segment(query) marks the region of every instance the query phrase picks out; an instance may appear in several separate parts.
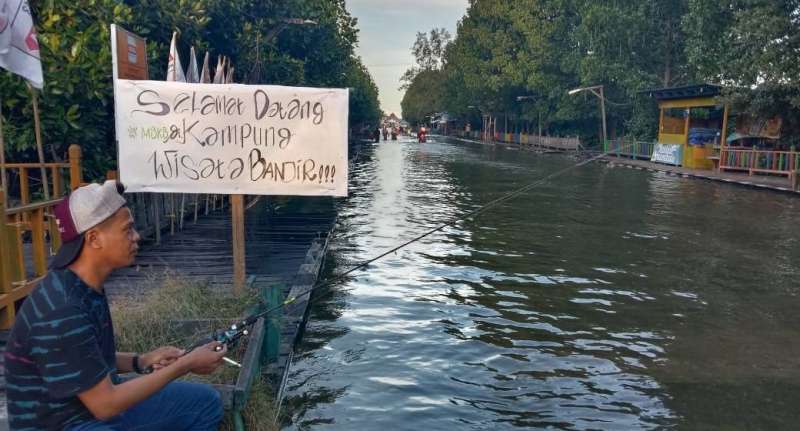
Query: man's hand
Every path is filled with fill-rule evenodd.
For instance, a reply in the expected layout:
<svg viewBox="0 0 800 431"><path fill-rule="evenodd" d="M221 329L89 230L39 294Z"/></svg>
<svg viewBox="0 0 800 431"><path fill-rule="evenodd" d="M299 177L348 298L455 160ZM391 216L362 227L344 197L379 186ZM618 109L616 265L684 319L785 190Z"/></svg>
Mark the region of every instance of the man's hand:
<svg viewBox="0 0 800 431"><path fill-rule="evenodd" d="M209 374L216 370L223 362L223 358L227 351L227 347L223 344L217 341L213 341L203 346L198 347L179 359L179 361L184 363L190 372L204 375ZM221 351L214 350L221 346Z"/></svg>
<svg viewBox="0 0 800 431"><path fill-rule="evenodd" d="M186 352L184 350L171 346L165 346L139 356L139 365L142 370L152 366L154 370L158 370L167 366L174 362Z"/></svg>

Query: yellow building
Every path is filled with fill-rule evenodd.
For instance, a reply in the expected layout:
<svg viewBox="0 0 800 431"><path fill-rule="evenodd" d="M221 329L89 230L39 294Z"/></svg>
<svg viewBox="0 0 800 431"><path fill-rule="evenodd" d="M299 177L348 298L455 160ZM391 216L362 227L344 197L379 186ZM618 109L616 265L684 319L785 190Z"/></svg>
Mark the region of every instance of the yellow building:
<svg viewBox="0 0 800 431"><path fill-rule="evenodd" d="M674 163L690 168L712 169L718 156L720 146L725 143L729 112L728 106L719 105L715 99L720 93L721 87L709 84L699 84L690 86L649 90L644 92L658 101L660 112L658 143L663 148L672 149L676 159Z"/></svg>

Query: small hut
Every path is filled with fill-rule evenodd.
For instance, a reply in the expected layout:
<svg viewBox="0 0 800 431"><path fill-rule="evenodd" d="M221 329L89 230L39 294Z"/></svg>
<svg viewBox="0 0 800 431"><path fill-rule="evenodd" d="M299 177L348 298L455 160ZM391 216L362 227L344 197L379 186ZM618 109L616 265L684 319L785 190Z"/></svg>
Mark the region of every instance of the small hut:
<svg viewBox="0 0 800 431"><path fill-rule="evenodd" d="M649 90L644 93L657 100L660 111L658 142L654 153L664 156L663 162L684 166L689 168L710 169L714 168L714 158L718 159L719 149L726 140L726 132L729 114L729 107L718 103L716 99L721 90L720 86L708 84Z"/></svg>

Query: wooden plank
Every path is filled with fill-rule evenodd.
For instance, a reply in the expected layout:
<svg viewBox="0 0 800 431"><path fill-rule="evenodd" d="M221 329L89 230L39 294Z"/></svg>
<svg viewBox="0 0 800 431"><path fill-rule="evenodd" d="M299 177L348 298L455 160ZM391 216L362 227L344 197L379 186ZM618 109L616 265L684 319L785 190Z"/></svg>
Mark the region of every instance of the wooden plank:
<svg viewBox="0 0 800 431"><path fill-rule="evenodd" d="M16 215L33 212L39 209L54 207L60 200L48 200L50 201L45 201L33 203L17 207L7 209L6 212L7 215Z"/></svg>
<svg viewBox="0 0 800 431"><path fill-rule="evenodd" d="M26 279L26 270L24 260L23 240L22 236L24 232L23 226L25 225L23 218L25 213L15 215L15 222L12 229L13 233L13 242L10 243L16 245L17 254L15 257L16 265L19 271L17 275L14 279L14 281L20 281Z"/></svg>
<svg viewBox="0 0 800 431"><path fill-rule="evenodd" d="M241 292L244 288L246 280L245 231L244 204L244 195L231 195L232 238L233 256L234 291Z"/></svg>
<svg viewBox="0 0 800 431"><path fill-rule="evenodd" d="M15 303L20 300L28 296L33 289L37 286L41 278L35 280L26 282L16 286L12 286L12 290L7 293L0 294L0 329L8 329L12 327L15 319Z"/></svg>
<svg viewBox="0 0 800 431"><path fill-rule="evenodd" d="M41 276L45 274L47 270L46 247L44 235L45 231L44 226L44 209L40 208L32 212L30 219L33 251L34 271L37 276Z"/></svg>
<svg viewBox="0 0 800 431"><path fill-rule="evenodd" d="M70 176L70 186L71 190L77 189L83 182L82 176L81 161L82 151L80 146L73 144L68 148Z"/></svg>
<svg viewBox="0 0 800 431"><path fill-rule="evenodd" d="M59 167L51 167L51 175L53 183L53 190L52 197L55 199L62 197L63 186L61 172Z"/></svg>
<svg viewBox="0 0 800 431"><path fill-rule="evenodd" d="M260 318L253 327L251 332L248 337L248 345L242 363L242 367L236 382L234 391L233 406L234 409L242 409L246 404L252 384L254 379L259 377L260 369L261 350L264 342L264 319Z"/></svg>
<svg viewBox="0 0 800 431"><path fill-rule="evenodd" d="M23 167L19 169L20 191L20 200L23 205L30 203L30 196L29 183L28 172L27 168Z"/></svg>
<svg viewBox="0 0 800 431"><path fill-rule="evenodd" d="M8 169L33 168L37 168L44 167L49 169L64 168L69 168L69 163L47 162L49 163L5 163L4 166Z"/></svg>
<svg viewBox="0 0 800 431"><path fill-rule="evenodd" d="M12 273L13 262L11 259L12 254L11 251L12 245L9 240L8 229L6 223L7 217L5 211L5 191L0 188L0 240L3 240L0 244L0 293L7 293L11 291Z"/></svg>

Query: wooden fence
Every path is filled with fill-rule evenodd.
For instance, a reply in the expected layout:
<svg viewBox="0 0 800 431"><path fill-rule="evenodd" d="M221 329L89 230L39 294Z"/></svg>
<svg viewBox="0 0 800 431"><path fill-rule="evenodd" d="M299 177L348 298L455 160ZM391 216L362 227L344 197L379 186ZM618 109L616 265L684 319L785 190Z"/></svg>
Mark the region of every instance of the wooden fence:
<svg viewBox="0 0 800 431"><path fill-rule="evenodd" d="M61 163L6 163L5 167L17 180L11 190L13 198L9 198L7 191L0 188L0 228L0 329L8 329L13 324L16 310L25 298L47 271L48 258L55 254L61 244L53 209L69 190L73 190L83 184L81 164L81 147L74 145L69 148L69 161ZM224 195L190 195L143 193L135 193L125 196L134 216L136 227L142 238L160 242L163 231L173 234L183 228L184 221L192 219L196 221L199 213L207 213L225 207ZM48 172L51 199L45 201L37 188L44 189L44 184L37 178L30 178L30 173L38 174L43 166ZM117 175L112 171L107 177L114 179ZM7 208L5 202L13 202Z"/></svg>
<svg viewBox="0 0 800 431"><path fill-rule="evenodd" d="M9 200L5 190L0 190L0 329L8 329L13 323L17 308L47 270L47 258L60 247L58 229L52 210L66 192L65 185L67 175L70 190L77 188L82 182L81 167L81 148L73 144L69 149L69 161L62 163L6 163L5 168L18 176L16 199L20 205L6 209L5 203ZM29 175L30 171L41 172L43 166L49 173L51 199L32 203L32 198L39 194L31 192L31 179ZM44 188L43 182L39 181L39 187Z"/></svg>

